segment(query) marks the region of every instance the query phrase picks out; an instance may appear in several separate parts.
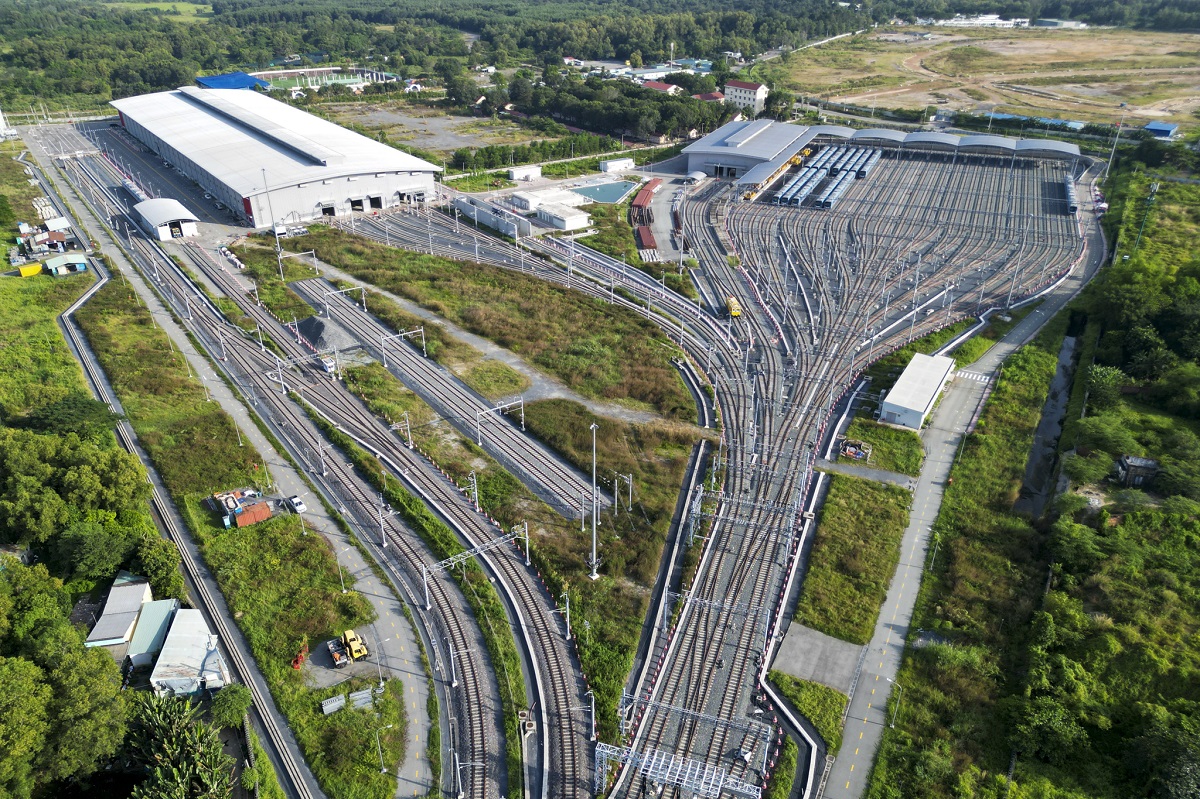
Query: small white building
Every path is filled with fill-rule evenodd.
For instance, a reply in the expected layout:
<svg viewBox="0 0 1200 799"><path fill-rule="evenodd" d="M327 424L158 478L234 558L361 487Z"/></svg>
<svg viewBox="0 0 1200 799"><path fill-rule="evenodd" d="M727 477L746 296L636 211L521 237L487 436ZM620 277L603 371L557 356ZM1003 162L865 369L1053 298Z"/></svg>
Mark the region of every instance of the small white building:
<svg viewBox="0 0 1200 799"><path fill-rule="evenodd" d="M765 84L731 79L724 85L724 103L751 111L755 116L764 110L769 90Z"/></svg>
<svg viewBox="0 0 1200 799"><path fill-rule="evenodd" d="M635 168L635 161L631 158L618 158L605 161L600 161L599 164L600 171L604 173L627 171Z"/></svg>
<svg viewBox="0 0 1200 799"><path fill-rule="evenodd" d="M150 585L144 578L132 576L122 571L118 576L108 595L101 617L84 642L86 647L102 646L107 647L128 643L133 634L143 604L152 601L152 593Z"/></svg>
<svg viewBox="0 0 1200 799"><path fill-rule="evenodd" d="M539 191L515 192L508 196L508 200L514 207L524 211L535 211L546 204L573 207L591 204L592 200L585 196L572 191L561 189L548 189Z"/></svg>
<svg viewBox="0 0 1200 799"><path fill-rule="evenodd" d="M590 225L590 216L583 210L569 206L551 203L539 206L537 210L538 219L554 228L561 230L576 230L585 228Z"/></svg>
<svg viewBox="0 0 1200 799"><path fill-rule="evenodd" d="M542 169L540 165L531 165L527 166L522 166L512 167L508 169L508 179L513 181L524 180L530 180L541 177L542 173Z"/></svg>
<svg viewBox="0 0 1200 799"><path fill-rule="evenodd" d="M203 690L218 689L229 683L228 670L218 649L218 638L210 632L199 610L182 609L177 612L150 678L151 687L157 695L189 696Z"/></svg>
<svg viewBox="0 0 1200 799"><path fill-rule="evenodd" d="M141 221L143 229L162 242L175 238L198 236L197 222L198 218L184 207L179 201L169 198L157 198L143 201L134 205L134 210Z"/></svg>
<svg viewBox="0 0 1200 799"><path fill-rule="evenodd" d="M953 373L954 361L950 357L916 354L881 404L880 411L880 422L898 425L919 431L928 415L932 410L941 392Z"/></svg>

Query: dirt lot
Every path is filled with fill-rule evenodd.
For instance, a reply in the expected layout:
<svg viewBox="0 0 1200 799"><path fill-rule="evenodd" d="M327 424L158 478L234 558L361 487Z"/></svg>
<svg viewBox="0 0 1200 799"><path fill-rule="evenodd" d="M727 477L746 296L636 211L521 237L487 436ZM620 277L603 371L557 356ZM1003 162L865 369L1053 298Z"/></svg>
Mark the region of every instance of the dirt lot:
<svg viewBox="0 0 1200 799"><path fill-rule="evenodd" d="M524 128L509 120L485 119L470 117L448 116L441 111L400 102L375 102L363 101L325 106L337 121L361 124L373 132L383 130L390 140L448 156L457 149L497 144L520 144L552 137Z"/></svg>
<svg viewBox="0 0 1200 799"><path fill-rule="evenodd" d="M759 75L780 80L799 94L861 104L913 108L938 103L951 109L986 113L993 106L999 112L1090 121L1116 121L1121 103L1128 103L1134 119L1195 122L1192 112L1200 107L1200 35L1109 30L1057 31L1029 30L958 30L905 28L860 36L791 55L787 63L771 62Z"/></svg>

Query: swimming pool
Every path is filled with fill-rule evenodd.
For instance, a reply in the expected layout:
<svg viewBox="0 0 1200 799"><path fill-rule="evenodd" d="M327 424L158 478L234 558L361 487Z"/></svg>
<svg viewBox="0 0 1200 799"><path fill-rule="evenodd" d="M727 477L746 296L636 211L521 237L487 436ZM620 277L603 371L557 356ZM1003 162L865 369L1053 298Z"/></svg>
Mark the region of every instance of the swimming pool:
<svg viewBox="0 0 1200 799"><path fill-rule="evenodd" d="M596 202L606 204L612 204L617 203L624 199L638 184L627 181L617 181L580 187L570 189Z"/></svg>

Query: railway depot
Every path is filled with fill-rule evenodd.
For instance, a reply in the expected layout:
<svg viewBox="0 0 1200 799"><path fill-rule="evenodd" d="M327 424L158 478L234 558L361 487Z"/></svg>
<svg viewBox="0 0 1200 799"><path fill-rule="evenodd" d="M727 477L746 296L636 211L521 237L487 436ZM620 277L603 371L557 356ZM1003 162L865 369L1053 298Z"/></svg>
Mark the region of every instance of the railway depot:
<svg viewBox="0 0 1200 799"><path fill-rule="evenodd" d="M384 210L432 196L437 166L253 91L186 87L175 90L113 100L125 130L185 176L202 186L220 208L227 206L251 227L265 227L272 223L296 223L358 211Z"/></svg>

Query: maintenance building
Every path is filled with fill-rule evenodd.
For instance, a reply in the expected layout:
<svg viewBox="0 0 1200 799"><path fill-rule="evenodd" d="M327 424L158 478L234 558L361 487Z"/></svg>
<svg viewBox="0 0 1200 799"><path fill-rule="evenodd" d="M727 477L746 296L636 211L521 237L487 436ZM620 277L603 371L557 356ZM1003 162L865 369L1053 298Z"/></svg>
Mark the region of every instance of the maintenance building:
<svg viewBox="0 0 1200 799"><path fill-rule="evenodd" d="M171 198L154 198L137 203L133 208L144 230L159 241L165 241L175 238L198 236L197 222L198 218L184 207L179 201Z"/></svg>
<svg viewBox="0 0 1200 799"><path fill-rule="evenodd" d="M136 627L126 652L133 667L149 666L153 663L156 655L161 651L175 614L179 607L179 601L173 598L143 603Z"/></svg>
<svg viewBox="0 0 1200 799"><path fill-rule="evenodd" d="M150 678L151 687L157 695L189 696L203 690L218 689L229 683L228 670L218 649L218 638L210 632L199 609L180 609L176 613Z"/></svg>
<svg viewBox="0 0 1200 799"><path fill-rule="evenodd" d="M952 358L941 356L931 356L918 353L912 359L881 404L880 411L880 422L898 425L919 431L928 415L932 410L942 390L953 374L954 362Z"/></svg>
<svg viewBox="0 0 1200 799"><path fill-rule="evenodd" d="M132 135L212 195L215 203L228 207L252 227L269 227L274 223L297 223L354 212L386 209L432 197L437 166L254 91L182 87L176 90L125 98L110 102L119 112L121 125Z"/></svg>

